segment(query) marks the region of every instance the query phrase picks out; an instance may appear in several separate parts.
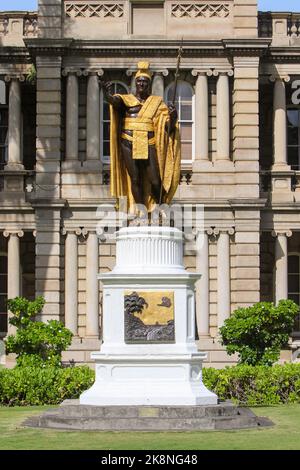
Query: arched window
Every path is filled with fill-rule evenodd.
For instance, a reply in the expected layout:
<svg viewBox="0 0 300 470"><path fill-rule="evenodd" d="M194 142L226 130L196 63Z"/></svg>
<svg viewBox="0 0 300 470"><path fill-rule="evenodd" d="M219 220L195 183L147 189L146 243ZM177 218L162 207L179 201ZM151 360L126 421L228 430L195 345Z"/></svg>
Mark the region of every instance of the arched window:
<svg viewBox="0 0 300 470"><path fill-rule="evenodd" d="M183 81L179 81L177 85L175 104L178 114L179 126L180 126L182 162L187 163L191 163L194 158L194 141L195 143L194 134L194 91L192 86L187 82ZM174 94L174 83L172 83L167 87L165 99L167 104L171 104Z"/></svg>
<svg viewBox="0 0 300 470"><path fill-rule="evenodd" d="M8 144L8 108L6 100L6 85L4 81L0 79L0 170L3 170L4 166L7 161L7 156L8 158L7 152L8 152L7 148Z"/></svg>
<svg viewBox="0 0 300 470"><path fill-rule="evenodd" d="M103 163L109 163L110 159L110 116L109 105L105 99L103 91L101 89L101 113L100 117L101 121L100 137L101 147L101 159ZM121 82L113 82L113 93L127 94L128 90L127 86Z"/></svg>
<svg viewBox="0 0 300 470"><path fill-rule="evenodd" d="M0 252L0 337L5 335L7 332L7 308L6 304L7 300L7 253Z"/></svg>
<svg viewBox="0 0 300 470"><path fill-rule="evenodd" d="M287 117L288 139L288 164L291 165L292 169L299 170L300 168L300 109L295 108L287 109Z"/></svg>
<svg viewBox="0 0 300 470"><path fill-rule="evenodd" d="M300 305L300 253L292 253L288 255L288 298L292 300L297 304ZM294 328L294 332L300 334L300 315L298 315L295 322Z"/></svg>

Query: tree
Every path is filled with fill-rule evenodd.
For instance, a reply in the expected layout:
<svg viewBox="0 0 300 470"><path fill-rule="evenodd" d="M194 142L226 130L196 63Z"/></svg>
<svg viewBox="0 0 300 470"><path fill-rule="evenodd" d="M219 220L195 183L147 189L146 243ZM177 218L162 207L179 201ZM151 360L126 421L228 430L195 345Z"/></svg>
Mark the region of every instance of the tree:
<svg viewBox="0 0 300 470"><path fill-rule="evenodd" d="M220 328L221 342L226 348L228 354L231 355L235 353L239 353L239 363L254 365L271 365L279 359L280 351L288 342L290 334L291 334L296 316L299 312L299 306L291 300L281 300L276 307L272 302L261 302L247 308L239 308L233 312L232 316L224 322L224 326Z"/></svg>
<svg viewBox="0 0 300 470"><path fill-rule="evenodd" d="M17 357L16 361L18 366L30 366L45 367L46 365L61 366L61 354L71 343L73 334L60 322L55 320L51 320L46 323L39 321L34 321L36 316L41 312L45 303L44 297L39 296L34 301L30 301L22 297L18 297L8 300L7 304L9 309L13 315L9 320L10 324L16 326L16 334L8 336L5 341L6 353L15 353Z"/></svg>

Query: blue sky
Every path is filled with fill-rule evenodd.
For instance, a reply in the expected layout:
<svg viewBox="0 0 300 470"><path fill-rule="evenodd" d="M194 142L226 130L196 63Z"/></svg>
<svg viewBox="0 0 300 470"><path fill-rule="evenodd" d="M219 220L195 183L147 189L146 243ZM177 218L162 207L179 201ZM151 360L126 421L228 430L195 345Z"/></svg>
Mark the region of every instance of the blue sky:
<svg viewBox="0 0 300 470"><path fill-rule="evenodd" d="M281 11L300 11L300 4L299 0L259 0L258 2L260 10L264 10ZM37 10L37 0L0 0L0 11L3 10Z"/></svg>

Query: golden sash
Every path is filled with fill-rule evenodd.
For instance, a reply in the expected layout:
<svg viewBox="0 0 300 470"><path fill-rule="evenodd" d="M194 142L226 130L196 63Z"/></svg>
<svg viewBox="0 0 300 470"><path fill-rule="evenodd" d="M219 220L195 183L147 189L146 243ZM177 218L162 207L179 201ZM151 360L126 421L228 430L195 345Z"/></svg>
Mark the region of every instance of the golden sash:
<svg viewBox="0 0 300 470"><path fill-rule="evenodd" d="M126 117L123 122L123 130L129 130L133 132L132 147L132 159L148 159L148 132L154 132L153 119L162 101L162 97L154 96L153 95L148 97L144 104L142 106L136 118L130 118ZM141 103L132 95L118 95L121 96L125 105L135 106L137 101L139 105Z"/></svg>

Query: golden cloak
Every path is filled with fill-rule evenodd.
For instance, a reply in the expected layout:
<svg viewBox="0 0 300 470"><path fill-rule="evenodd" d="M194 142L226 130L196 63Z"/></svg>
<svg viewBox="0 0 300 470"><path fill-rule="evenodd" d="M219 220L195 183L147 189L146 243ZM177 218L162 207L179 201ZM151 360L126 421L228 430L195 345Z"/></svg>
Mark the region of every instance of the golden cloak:
<svg viewBox="0 0 300 470"><path fill-rule="evenodd" d="M155 144L160 175L165 193L162 202L169 204L174 196L180 180L180 171L181 155L179 129L177 124L174 132L168 137L166 130L166 126L169 120L169 111L167 106L163 102L162 97L151 95L145 102L140 111L139 116L147 115L151 116L153 123ZM133 210L134 206L134 201L131 189L131 182L122 157L120 144L122 127L122 121L117 110L110 104L110 140L111 174L110 181L111 195L118 199L125 196L127 197L127 206L129 210ZM155 207L155 202L151 195L151 191L150 184L145 174L142 180L145 199L144 203L149 212ZM137 106L141 104L133 94L128 95L119 95L123 101L126 107L130 107Z"/></svg>

